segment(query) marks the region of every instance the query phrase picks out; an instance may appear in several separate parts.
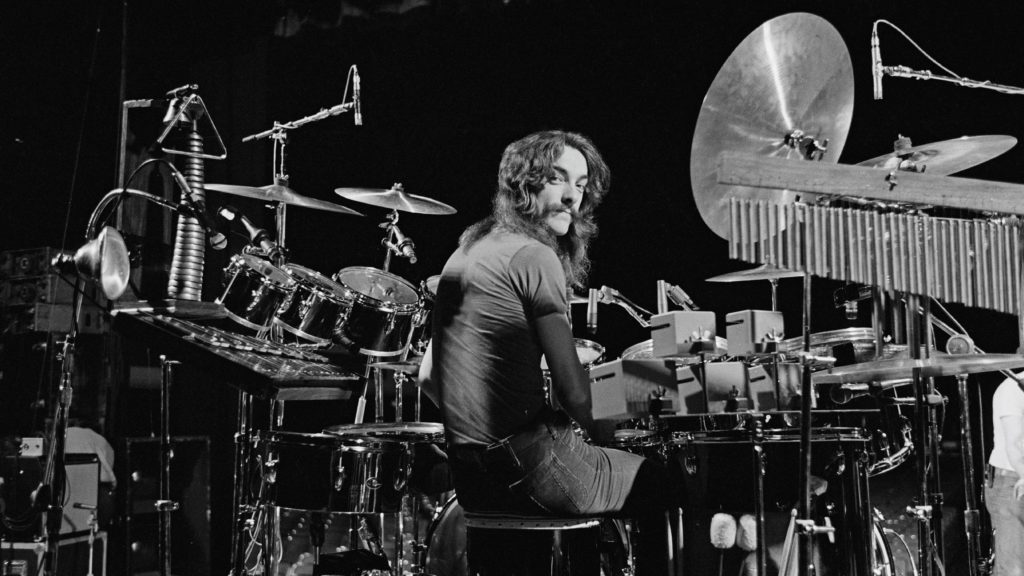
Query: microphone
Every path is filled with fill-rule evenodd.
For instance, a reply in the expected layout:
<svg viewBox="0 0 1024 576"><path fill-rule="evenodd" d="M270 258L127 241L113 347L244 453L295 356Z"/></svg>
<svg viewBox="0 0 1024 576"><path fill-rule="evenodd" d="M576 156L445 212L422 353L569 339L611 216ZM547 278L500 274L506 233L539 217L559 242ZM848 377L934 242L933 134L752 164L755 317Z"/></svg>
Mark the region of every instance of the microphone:
<svg viewBox="0 0 1024 576"><path fill-rule="evenodd" d="M205 204L200 200L195 197L192 189L184 177L173 165L169 164L172 176L184 194L183 198L185 204L189 207L190 216L196 220L206 233L210 246L215 250L223 250L227 245L227 241L224 235L210 224L210 219L207 214Z"/></svg>
<svg viewBox="0 0 1024 576"><path fill-rule="evenodd" d="M592 335L596 334L597 330L598 304L601 293L598 289L591 288L588 293L587 310L586 322L587 332Z"/></svg>
<svg viewBox="0 0 1024 576"><path fill-rule="evenodd" d="M353 90L354 112L354 125L361 126L363 125L363 121L361 107L361 81L357 67L353 66Z"/></svg>
<svg viewBox="0 0 1024 576"><path fill-rule="evenodd" d="M197 91L199 87L198 84L186 84L170 90L166 92L165 96L172 98L179 98L189 93Z"/></svg>
<svg viewBox="0 0 1024 576"><path fill-rule="evenodd" d="M408 259L411 264L415 264L417 261L417 257L415 251L415 245L413 241L399 230L397 226L392 227L395 241L392 246L396 253Z"/></svg>
<svg viewBox="0 0 1024 576"><path fill-rule="evenodd" d="M689 311L697 311L701 309L696 305L692 299L681 287L674 285L669 287L667 294L669 300L679 307Z"/></svg>
<svg viewBox="0 0 1024 576"><path fill-rule="evenodd" d="M872 64L873 92L874 100L879 100L883 99L882 83L883 71L882 63L880 53L880 48L877 27L872 31L871 40Z"/></svg>
<svg viewBox="0 0 1024 576"><path fill-rule="evenodd" d="M281 255L281 249L278 244L270 239L268 232L264 229L256 227L247 217L235 208L231 206L222 206L218 212L219 215L229 221L233 221L237 218L248 232L250 239L250 243L256 245L265 252L270 259L275 259Z"/></svg>

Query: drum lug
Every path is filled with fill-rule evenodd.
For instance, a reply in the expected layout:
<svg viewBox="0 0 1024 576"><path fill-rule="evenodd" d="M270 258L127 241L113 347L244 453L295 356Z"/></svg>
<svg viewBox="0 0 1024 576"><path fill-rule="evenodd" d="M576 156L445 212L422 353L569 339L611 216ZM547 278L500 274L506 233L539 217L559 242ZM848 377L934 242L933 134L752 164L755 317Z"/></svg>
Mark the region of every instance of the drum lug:
<svg viewBox="0 0 1024 576"><path fill-rule="evenodd" d="M266 483L272 485L276 483L277 477L277 465L279 461L276 455L269 456L264 464L264 472L263 477Z"/></svg>
<svg viewBox="0 0 1024 576"><path fill-rule="evenodd" d="M389 335L394 329L396 325L397 321L397 313L394 311L390 311L388 317L387 324L385 330L385 335Z"/></svg>
<svg viewBox="0 0 1024 576"><path fill-rule="evenodd" d="M344 486L347 479L347 472L346 468L343 463L339 460L337 468L337 474L334 483L334 490L337 492L341 492Z"/></svg>

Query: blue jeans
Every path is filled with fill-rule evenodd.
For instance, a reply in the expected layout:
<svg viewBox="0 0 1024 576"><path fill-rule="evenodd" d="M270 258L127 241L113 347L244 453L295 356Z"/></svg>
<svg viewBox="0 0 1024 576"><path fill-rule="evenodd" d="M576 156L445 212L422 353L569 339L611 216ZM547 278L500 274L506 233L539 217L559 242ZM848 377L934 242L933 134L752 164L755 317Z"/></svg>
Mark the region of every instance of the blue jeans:
<svg viewBox="0 0 1024 576"><path fill-rule="evenodd" d="M1013 489L1018 476L998 474L990 477L986 485L985 495L987 508L990 514L992 526L995 531L994 547L995 555L995 566L993 576L1024 576L1024 501L1014 500Z"/></svg>
<svg viewBox="0 0 1024 576"><path fill-rule="evenodd" d="M490 511L548 515L592 515L613 513L622 510L644 457L635 454L589 445L573 430L570 419L562 412L545 411L535 424L521 432L485 448L452 448L450 454L456 491L460 502L467 511L486 512Z"/></svg>

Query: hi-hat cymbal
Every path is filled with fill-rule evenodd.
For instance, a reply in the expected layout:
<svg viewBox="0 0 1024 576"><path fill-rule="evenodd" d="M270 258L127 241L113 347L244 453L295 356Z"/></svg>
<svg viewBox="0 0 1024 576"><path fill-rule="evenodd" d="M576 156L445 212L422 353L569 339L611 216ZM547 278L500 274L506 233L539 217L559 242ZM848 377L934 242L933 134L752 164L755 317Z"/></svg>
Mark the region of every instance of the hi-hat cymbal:
<svg viewBox="0 0 1024 576"><path fill-rule="evenodd" d="M709 278L705 281L712 282L727 283L757 280L772 280L784 278L795 278L804 276L804 273L774 267L767 264L764 264L755 268L727 273Z"/></svg>
<svg viewBox="0 0 1024 576"><path fill-rule="evenodd" d="M369 366L375 368L383 370L392 370L409 374L417 374L422 361L423 356L413 356L406 360L402 361L381 361L370 363Z"/></svg>
<svg viewBox="0 0 1024 576"><path fill-rule="evenodd" d="M242 197L252 198L268 202L278 202L290 205L344 214L363 216L362 213L341 205L304 196L285 186L277 184L257 187L223 184L204 184L205 189Z"/></svg>
<svg viewBox="0 0 1024 576"><path fill-rule="evenodd" d="M358 202L384 208L418 214L435 215L446 215L456 213L456 209L439 201L427 197L406 193L401 184L396 183L391 189L337 188L334 192L342 197Z"/></svg>
<svg viewBox="0 0 1024 576"><path fill-rule="evenodd" d="M1001 135L984 135L982 136L963 136L959 138L905 148L858 163L856 165L888 169L908 169L912 171L922 171L926 168L928 174L943 175L954 174L997 157L1015 146L1017 139L1011 136Z"/></svg>
<svg viewBox="0 0 1024 576"><path fill-rule="evenodd" d="M954 355L934 353L932 357L925 359L900 358L874 361L832 368L812 375L812 379L815 384L844 384L856 382L889 381L913 377L913 368L921 368L921 377L938 377L985 372L1016 369L1024 367L1024 355L1016 354L974 354Z"/></svg>
<svg viewBox="0 0 1024 576"><path fill-rule="evenodd" d="M692 141L690 164L692 190L701 216L712 231L727 240L730 235L729 201L732 197L769 199L779 202L793 202L797 195L790 191L773 191L718 184L717 158L724 151L744 152L764 156L805 159L810 141L828 145L820 159L835 163L844 147L851 121L854 101L854 85L850 56L842 37L825 19L806 13L791 13L767 21L747 36L732 53L719 71L703 101ZM791 146L794 141L805 145Z"/></svg>

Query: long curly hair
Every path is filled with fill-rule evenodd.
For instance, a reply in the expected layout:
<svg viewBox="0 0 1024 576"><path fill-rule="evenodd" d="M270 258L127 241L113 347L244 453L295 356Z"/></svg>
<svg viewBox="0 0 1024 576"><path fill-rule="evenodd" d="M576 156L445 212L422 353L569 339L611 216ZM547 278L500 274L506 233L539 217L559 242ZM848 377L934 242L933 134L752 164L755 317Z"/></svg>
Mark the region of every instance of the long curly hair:
<svg viewBox="0 0 1024 576"><path fill-rule="evenodd" d="M499 167L497 189L492 201L491 215L467 228L460 238L460 247L467 249L496 228L523 234L536 239L550 246L560 258L569 286L584 287L590 264L587 249L598 230L594 215L594 211L610 188L610 170L590 139L578 133L555 130L533 133L508 145L504 150ZM553 167L567 146L578 150L585 158L588 170L588 178L580 208L572 213L572 223L564 236L556 236L545 223L546 208L538 202L537 195L548 181L557 175Z"/></svg>

